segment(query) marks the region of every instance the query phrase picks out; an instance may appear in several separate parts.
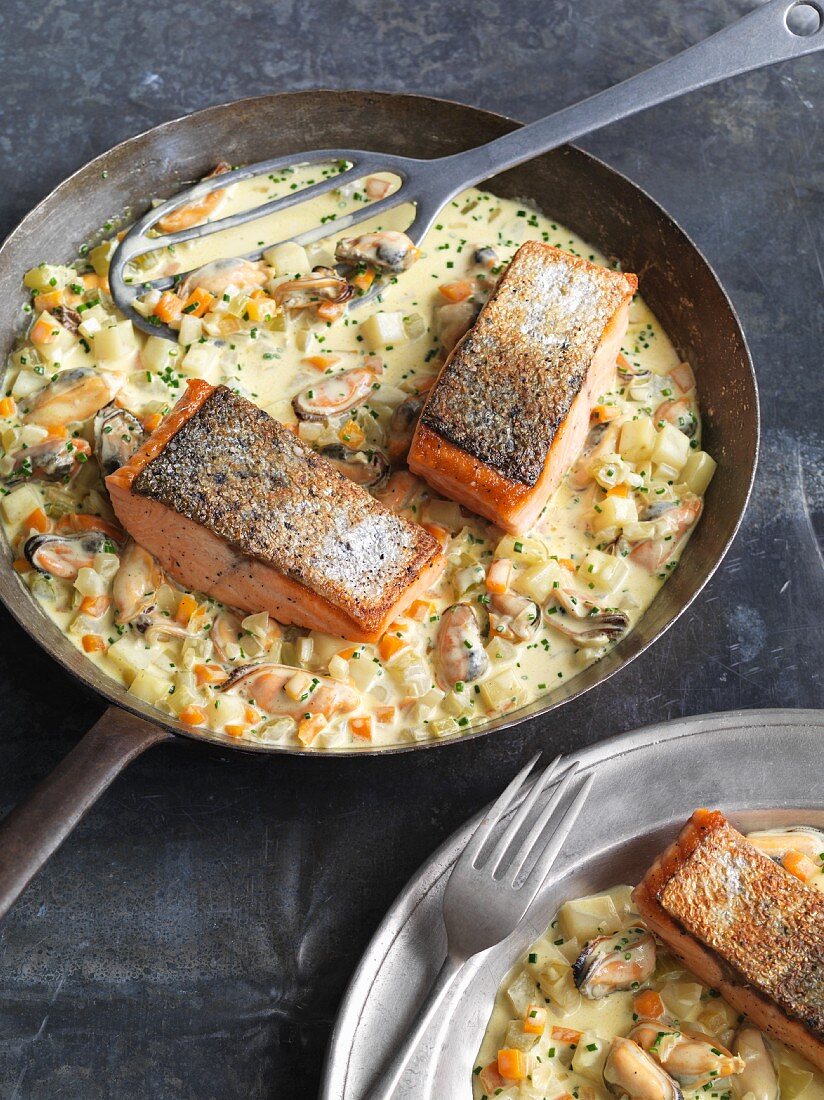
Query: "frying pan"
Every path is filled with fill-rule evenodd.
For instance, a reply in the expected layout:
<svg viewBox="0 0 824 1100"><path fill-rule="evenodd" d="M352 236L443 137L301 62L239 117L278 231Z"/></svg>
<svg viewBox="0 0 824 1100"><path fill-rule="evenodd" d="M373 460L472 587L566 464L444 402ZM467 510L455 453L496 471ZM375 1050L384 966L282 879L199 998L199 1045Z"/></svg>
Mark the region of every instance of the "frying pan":
<svg viewBox="0 0 824 1100"><path fill-rule="evenodd" d="M691 361L697 375L707 448L720 464L706 496L705 516L691 538L678 567L636 628L602 659L548 697L491 722L460 740L523 724L526 728L551 710L597 686L646 649L687 609L717 568L737 530L749 496L757 460L759 416L756 382L740 323L713 270L690 239L652 198L619 173L575 147L565 146L489 181L489 188L502 196L528 200L639 275L640 289L684 359ZM208 172L219 158L239 165L306 149L308 134L316 147L354 146L425 158L448 155L483 144L518 127L516 122L483 110L428 97L365 92L312 91L262 96L206 109L135 136L98 157L61 184L30 213L0 248L0 351L6 352L19 334L20 309L25 301L21 274L42 261L69 262L104 223L121 215L129 221L147 209L152 197L165 195ZM156 743L182 735L244 752L303 753L307 750L277 745L239 743L217 732L194 732L134 697L81 654L41 610L10 566L12 550L3 540L0 597L23 628L65 668L112 704L57 768L0 826L0 916L128 762ZM383 750L348 750L353 754L431 749L449 742L413 742Z"/></svg>

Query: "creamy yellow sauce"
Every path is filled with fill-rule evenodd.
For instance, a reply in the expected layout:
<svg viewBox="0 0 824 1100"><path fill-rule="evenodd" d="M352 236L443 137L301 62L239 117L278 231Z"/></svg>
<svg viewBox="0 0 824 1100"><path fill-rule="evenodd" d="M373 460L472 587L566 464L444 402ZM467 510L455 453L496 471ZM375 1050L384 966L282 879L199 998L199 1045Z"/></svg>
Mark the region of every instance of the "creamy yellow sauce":
<svg viewBox="0 0 824 1100"><path fill-rule="evenodd" d="M3 388L0 473L6 482L0 510L21 578L46 612L95 663L139 698L198 727L223 731L234 737L322 749L363 748L458 735L563 685L607 650L603 635L593 641L569 638L555 626L576 617L557 603L559 587L572 600L621 611L632 630L677 562L715 464L700 448L700 420L693 380L651 310L636 296L624 345L625 372L600 402L611 446L597 449L564 480L530 535L514 539L418 483L409 497L402 458L390 483L374 491L411 520L431 525L444 540L448 567L413 618L403 617L389 632L400 646L351 646L346 640L266 622L266 616L237 616L237 644L217 657L210 635L221 607L195 592L193 617L179 587L166 581L156 590L155 611L183 629L154 637L116 620L114 605L97 618L80 606L84 595L110 597L122 546L110 544L78 579L47 576L26 567L26 539L75 512L114 519L94 460L93 416L64 424L69 440L86 440L93 450L67 483L20 476L21 455L45 437L31 412L43 387L62 373L82 366L105 377L117 402L151 430L194 376L233 387L282 422L296 425L291 399L328 376L379 358L382 371L366 403L337 418L295 426L301 438L315 448L336 444L369 452L389 448L391 411L430 384L443 362L444 286L469 279L477 302L485 301L500 271L525 239L538 239L604 264L604 258L578 237L527 206L473 189L448 205L422 245L422 255L409 270L392 278L381 295L328 324L303 311L260 312L242 288L231 286L202 319L185 316L178 345L145 335L119 316L107 292L106 273L114 242L104 242L69 269L44 264L25 277L33 292L30 329L10 358ZM360 693L360 706L307 732L296 718L251 706L240 690L221 690L219 678L242 664L266 660L352 684ZM223 255L247 252L326 220L330 228L366 200L362 185L348 185L287 214L225 234L153 253L134 276L143 280L187 270ZM478 680L444 691L438 683L434 649L442 612L457 600L472 604L480 620L489 666ZM489 627L486 573L495 559L507 559L509 589L540 605L540 621L523 641ZM231 186L213 218L247 208L338 170L333 165ZM404 207L337 237L408 226L411 209ZM334 264L334 237L306 248L305 267ZM277 286L297 273L264 261L268 309ZM81 328L72 334L59 322L61 304L80 310ZM640 565L631 552L642 542L660 550L660 563ZM663 402L681 400L680 420L669 424L656 415ZM674 505L663 519L643 519L648 504ZM494 248L493 269L476 261L477 248ZM695 507L681 526L667 527L686 502ZM150 316L159 296L148 294L141 308ZM203 667L216 669L217 682L203 681Z"/></svg>
<svg viewBox="0 0 824 1100"><path fill-rule="evenodd" d="M633 1003L636 991L618 991L594 1000L581 995L573 981L572 966L587 940L640 926L631 898L632 886L619 885L600 894L565 902L543 936L526 951L500 985L475 1066L472 1095L477 1100L494 1096L508 1100L538 1100L571 1095L577 1100L606 1100L610 1095L603 1082L603 1064L613 1038L627 1035L638 1020ZM654 973L644 987L659 992L668 1016L709 1036L730 1051L741 1019L736 1011L659 945ZM824 1077L803 1058L778 1043L769 1042L777 1067L781 1100L824 1100ZM490 1090L483 1075L486 1067L496 1063L499 1051L519 1041L528 1049L525 1054L528 1077L521 1081L505 1081ZM744 1100L734 1076L727 1076L712 1086L691 1090L684 1085L684 1098L708 1097L712 1100ZM524 1004L534 1001L546 1009L547 1017L540 1036L523 1038ZM824 869L807 879L810 885L824 891ZM559 1029L569 1029L567 1039Z"/></svg>

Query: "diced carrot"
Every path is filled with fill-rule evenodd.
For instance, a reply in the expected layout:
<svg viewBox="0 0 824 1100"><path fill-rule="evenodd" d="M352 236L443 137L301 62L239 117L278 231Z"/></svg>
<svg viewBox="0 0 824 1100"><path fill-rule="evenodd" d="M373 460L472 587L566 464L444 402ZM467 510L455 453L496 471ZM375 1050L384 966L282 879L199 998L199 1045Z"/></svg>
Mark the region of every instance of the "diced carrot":
<svg viewBox="0 0 824 1100"><path fill-rule="evenodd" d="M434 611L435 606L431 601L418 599L414 601L405 613L406 617L419 622L427 621Z"/></svg>
<svg viewBox="0 0 824 1100"><path fill-rule="evenodd" d="M316 311L318 318L327 322L332 322L341 317L346 310L346 303L323 302L317 307Z"/></svg>
<svg viewBox="0 0 824 1100"><path fill-rule="evenodd" d="M36 312L50 311L64 304L64 291L59 289L40 293L34 298L33 304Z"/></svg>
<svg viewBox="0 0 824 1100"><path fill-rule="evenodd" d="M80 282L86 290L90 290L99 289L101 280L99 276L93 272L81 275Z"/></svg>
<svg viewBox="0 0 824 1100"><path fill-rule="evenodd" d="M24 574L30 572L33 568L26 558L19 558L14 560L12 568L19 574Z"/></svg>
<svg viewBox="0 0 824 1100"><path fill-rule="evenodd" d="M224 731L229 737L240 738L244 735L246 728L244 724L229 723L224 727Z"/></svg>
<svg viewBox="0 0 824 1100"><path fill-rule="evenodd" d="M248 705L244 705L244 718L247 723L251 725L257 724L261 719L260 713L254 708Z"/></svg>
<svg viewBox="0 0 824 1100"><path fill-rule="evenodd" d="M407 632L410 628L409 623L395 620L386 628L386 633L399 634Z"/></svg>
<svg viewBox="0 0 824 1100"><path fill-rule="evenodd" d="M354 645L346 648L340 651L337 655L343 659L348 661L352 659L357 651L359 647Z"/></svg>
<svg viewBox="0 0 824 1100"><path fill-rule="evenodd" d="M0 399L0 417L9 418L15 414L16 406L13 397L7 396Z"/></svg>
<svg viewBox="0 0 824 1100"><path fill-rule="evenodd" d="M529 1004L524 1015L523 1028L524 1032L528 1034L542 1034L546 1023L547 1015L546 1009L542 1006L534 1004Z"/></svg>
<svg viewBox="0 0 824 1100"><path fill-rule="evenodd" d="M496 594L502 594L506 592L509 586L513 569L513 564L511 559L505 558L493 560L488 570L486 578L486 585L487 591Z"/></svg>
<svg viewBox="0 0 824 1100"><path fill-rule="evenodd" d="M372 736L372 717L367 715L350 718L348 724L350 732L355 736L364 740L371 740Z"/></svg>
<svg viewBox="0 0 824 1100"><path fill-rule="evenodd" d="M302 362L312 367L320 372L324 372L340 362L340 356L334 355L315 355L302 358Z"/></svg>
<svg viewBox="0 0 824 1100"><path fill-rule="evenodd" d="M181 312L188 315L199 318L209 311L216 299L212 294L197 286L183 304Z"/></svg>
<svg viewBox="0 0 824 1100"><path fill-rule="evenodd" d="M365 270L357 272L350 280L355 287L362 292L366 292L371 286L375 278L375 274L374 270L370 268L366 268Z"/></svg>
<svg viewBox="0 0 824 1100"><path fill-rule="evenodd" d="M396 711L394 706L383 706L375 708L375 719L380 724L391 724L394 720Z"/></svg>
<svg viewBox="0 0 824 1100"><path fill-rule="evenodd" d="M279 311L279 307L275 301L261 293L259 296L254 296L247 304L245 312L249 320L256 321L266 321L274 318Z"/></svg>
<svg viewBox="0 0 824 1100"><path fill-rule="evenodd" d="M183 710L179 716L180 721L187 725L196 726L204 724L206 719L202 710L195 706L190 705Z"/></svg>
<svg viewBox="0 0 824 1100"><path fill-rule="evenodd" d="M504 1079L517 1081L524 1080L526 1076L526 1059L523 1051L513 1048L506 1048L498 1051L497 1064L498 1072Z"/></svg>
<svg viewBox="0 0 824 1100"><path fill-rule="evenodd" d="M59 327L55 321L46 315L41 315L33 326L30 333L30 338L35 344L48 345L52 343L59 333Z"/></svg>
<svg viewBox="0 0 824 1100"><path fill-rule="evenodd" d="M108 609L112 602L110 597L103 595L97 596L85 596L81 601L79 608L79 612L92 618L99 618L103 616Z"/></svg>
<svg viewBox="0 0 824 1100"><path fill-rule="evenodd" d="M370 176L365 180L365 189L367 197L371 199L379 199L385 197L388 193L391 187L391 183L378 177Z"/></svg>
<svg viewBox="0 0 824 1100"><path fill-rule="evenodd" d="M50 424L48 427L48 438L53 439L64 439L68 438L68 429L66 425L58 424ZM91 450L90 445L84 440L78 438L73 441L75 449L90 455Z"/></svg>
<svg viewBox="0 0 824 1100"><path fill-rule="evenodd" d="M184 303L180 297L169 291L164 291L161 296L154 309L154 315L160 319L164 324L169 324L180 319Z"/></svg>
<svg viewBox="0 0 824 1100"><path fill-rule="evenodd" d="M617 418L620 414L620 409L614 405L600 404L593 407L591 416L599 423L607 423Z"/></svg>
<svg viewBox="0 0 824 1100"><path fill-rule="evenodd" d="M61 516L56 525L56 531L61 534L68 533L78 533L95 530L106 534L115 541L124 541L124 534L121 528L105 520L101 516L88 513L69 513Z"/></svg>
<svg viewBox="0 0 824 1100"><path fill-rule="evenodd" d="M325 716L321 714L311 714L301 720L298 727L298 738L303 745L307 746L311 744L327 724L327 720Z"/></svg>
<svg viewBox="0 0 824 1100"><path fill-rule="evenodd" d="M196 682L199 686L224 682L228 677L224 669L217 665L212 665L200 664L194 666L194 671Z"/></svg>
<svg viewBox="0 0 824 1100"><path fill-rule="evenodd" d="M573 560L568 558L559 558L558 561L559 566L571 572L575 572L575 564Z"/></svg>
<svg viewBox="0 0 824 1100"><path fill-rule="evenodd" d="M640 993L634 998L633 1005L635 1013L640 1017L652 1019L657 1019L663 1016L665 1012L665 1006L658 992L649 989Z"/></svg>
<svg viewBox="0 0 824 1100"><path fill-rule="evenodd" d="M49 520L44 511L40 508L35 508L29 515L24 522L24 526L28 528L33 528L42 534L51 530L51 525Z"/></svg>
<svg viewBox="0 0 824 1100"><path fill-rule="evenodd" d="M402 649L406 647L406 642L391 634L384 634L379 643L378 648L381 659L387 661Z"/></svg>
<svg viewBox="0 0 824 1100"><path fill-rule="evenodd" d="M612 497L627 498L630 493L630 488L626 483L622 483L612 487L606 493L607 497Z"/></svg>
<svg viewBox="0 0 824 1100"><path fill-rule="evenodd" d="M785 869L803 882L809 881L812 877L816 875L820 869L818 865L806 855L796 850L788 850L781 859L782 865Z"/></svg>
<svg viewBox="0 0 824 1100"><path fill-rule="evenodd" d="M175 613L175 620L182 625L186 626L197 607L197 602L191 595L183 593Z"/></svg>
<svg viewBox="0 0 824 1100"><path fill-rule="evenodd" d="M551 1030L551 1038L564 1042L572 1044L577 1044L580 1040L582 1032L577 1030L560 1026L553 1026Z"/></svg>
<svg viewBox="0 0 824 1100"><path fill-rule="evenodd" d="M505 1086L505 1082L498 1071L497 1059L485 1067L480 1073L478 1077L479 1082L484 1091L487 1096L493 1096Z"/></svg>
<svg viewBox="0 0 824 1100"><path fill-rule="evenodd" d="M450 302L460 302L470 297L473 293L475 288L472 282L465 280L459 280L439 285L439 293Z"/></svg>
<svg viewBox="0 0 824 1100"><path fill-rule="evenodd" d="M156 412L143 417L142 424L143 428L148 432L154 432L163 420L163 416L160 412Z"/></svg>
<svg viewBox="0 0 824 1100"><path fill-rule="evenodd" d="M100 635L94 634L87 634L82 636L82 646L85 652L89 653L102 651L106 649L106 642Z"/></svg>
<svg viewBox="0 0 824 1100"><path fill-rule="evenodd" d="M348 448L353 450L361 447L365 440L365 434L359 424L356 421L349 419L338 432L338 436L342 443Z"/></svg>
<svg viewBox="0 0 824 1100"><path fill-rule="evenodd" d="M450 536L450 532L445 528L440 525L433 523L423 523L423 528L436 539L442 548L446 546Z"/></svg>

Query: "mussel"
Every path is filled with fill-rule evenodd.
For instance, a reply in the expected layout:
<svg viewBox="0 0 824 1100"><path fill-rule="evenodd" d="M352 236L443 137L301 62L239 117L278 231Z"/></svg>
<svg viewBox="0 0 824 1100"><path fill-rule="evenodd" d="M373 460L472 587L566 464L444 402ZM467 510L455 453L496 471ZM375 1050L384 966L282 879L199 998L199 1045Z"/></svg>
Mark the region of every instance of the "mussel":
<svg viewBox="0 0 824 1100"><path fill-rule="evenodd" d="M712 1037L684 1025L668 1024L661 1020L647 1020L637 1024L629 1034L629 1038L650 1054L680 1085L692 1091L741 1073L745 1066L744 1059L733 1054Z"/></svg>
<svg viewBox="0 0 824 1100"><path fill-rule="evenodd" d="M84 421L98 412L102 407L110 402L120 384L118 380L91 368L81 367L62 372L36 395L30 408L23 418L25 422L48 427Z"/></svg>
<svg viewBox="0 0 824 1100"><path fill-rule="evenodd" d="M660 404L655 411L654 420L656 424L666 422L676 427L690 439L695 435L698 427L698 420L690 402L689 398L684 397L674 400L668 400Z"/></svg>
<svg viewBox="0 0 824 1100"><path fill-rule="evenodd" d="M24 556L38 572L66 579L75 579L80 569L86 567L92 567L96 554L104 550L110 538L104 531L93 530L78 534L65 534L49 533L32 536L25 543L23 549Z"/></svg>
<svg viewBox="0 0 824 1100"><path fill-rule="evenodd" d="M378 448L352 450L341 444L331 444L320 449L319 453L345 477L366 489L376 489L385 484L389 476L390 466L388 459Z"/></svg>
<svg viewBox="0 0 824 1100"><path fill-rule="evenodd" d="M815 861L824 862L824 832L813 827L799 825L767 830L756 831L748 834L748 841L779 863L785 854L791 850L800 852Z"/></svg>
<svg viewBox="0 0 824 1100"><path fill-rule="evenodd" d="M314 382L294 396L292 404L295 413L300 420L320 421L341 415L362 404L368 399L377 380L376 371L368 367L357 367L340 373L326 376Z"/></svg>
<svg viewBox="0 0 824 1100"><path fill-rule="evenodd" d="M408 269L420 255L420 251L405 233L387 230L369 233L358 237L339 240L336 246L335 259L343 263L364 263L383 271L399 273Z"/></svg>
<svg viewBox="0 0 824 1100"><path fill-rule="evenodd" d="M261 288L267 281L267 273L259 264L240 258L217 259L190 272L176 291L185 301L194 289L199 288L219 298L231 287L247 292Z"/></svg>
<svg viewBox="0 0 824 1100"><path fill-rule="evenodd" d="M57 481L68 482L83 464L91 452L89 444L82 438L72 439L49 438L40 443L23 449L16 453L12 472L7 483L12 484L31 478L47 481Z"/></svg>
<svg viewBox="0 0 824 1100"><path fill-rule="evenodd" d="M538 604L527 597L511 591L496 593L490 597L489 614L491 633L495 636L514 642L528 641L536 635L541 625L541 610Z"/></svg>
<svg viewBox="0 0 824 1100"><path fill-rule="evenodd" d="M555 614L547 614L546 620L553 628L575 641L579 646L596 647L605 645L621 636L628 629L629 619L625 612L617 608L607 608L594 604L570 591L562 588L553 590L553 596L560 608Z"/></svg>
<svg viewBox="0 0 824 1100"><path fill-rule="evenodd" d="M121 556L118 570L113 579L112 593L116 623L123 625L133 623L146 629L150 623L150 614L153 609L156 593L163 579L163 574L158 564L151 555L134 541L129 541Z"/></svg>
<svg viewBox="0 0 824 1100"><path fill-rule="evenodd" d="M603 1078L607 1089L615 1095L628 1097L632 1100L683 1100L683 1093L678 1083L645 1051L629 1038L617 1037L613 1041L604 1065Z"/></svg>
<svg viewBox="0 0 824 1100"><path fill-rule="evenodd" d="M478 620L474 609L467 603L458 603L447 608L441 616L436 643L437 680L444 691L453 689L456 683L468 683L477 680L487 671L489 659L483 645Z"/></svg>
<svg viewBox="0 0 824 1100"><path fill-rule="evenodd" d="M500 261L494 249L490 246L483 246L474 250L473 259L475 263L490 270L497 266Z"/></svg>
<svg viewBox="0 0 824 1100"><path fill-rule="evenodd" d="M324 302L342 304L349 300L354 295L354 288L333 270L321 266L309 273L279 284L274 291L273 296L278 305L285 310L299 310L316 307Z"/></svg>
<svg viewBox="0 0 824 1100"><path fill-rule="evenodd" d="M654 937L642 927L634 927L608 936L601 936L587 942L573 965L573 980L583 996L593 1000L600 999L618 991L637 988L649 979L654 971L656 963L656 949Z"/></svg>
<svg viewBox="0 0 824 1100"><path fill-rule="evenodd" d="M424 395L415 395L407 398L395 407L391 416L388 429L389 440L388 445L389 457L396 462L406 458L425 400Z"/></svg>
<svg viewBox="0 0 824 1100"><path fill-rule="evenodd" d="M734 1080L735 1090L738 1097L743 1098L749 1096L754 1100L779 1100L780 1090L778 1073L774 1055L761 1031L745 1021L736 1034L733 1045L734 1051L744 1062L744 1068Z"/></svg>
<svg viewBox="0 0 824 1100"><path fill-rule="evenodd" d="M338 681L293 667L269 663L241 666L233 670L218 690L223 691L236 690L247 697L269 714L301 718L305 713L323 714L327 717L337 713L349 713L360 704L360 695L356 688ZM290 692L287 688L297 679L297 689Z"/></svg>
<svg viewBox="0 0 824 1100"><path fill-rule="evenodd" d="M468 298L461 301L447 304L436 309L435 314L436 328L440 345L444 353L449 353L474 323L481 309L481 303Z"/></svg>
<svg viewBox="0 0 824 1100"><path fill-rule="evenodd" d="M144 432L140 421L126 410L111 404L98 411L94 421L95 453L103 476L108 475L127 463L143 442Z"/></svg>

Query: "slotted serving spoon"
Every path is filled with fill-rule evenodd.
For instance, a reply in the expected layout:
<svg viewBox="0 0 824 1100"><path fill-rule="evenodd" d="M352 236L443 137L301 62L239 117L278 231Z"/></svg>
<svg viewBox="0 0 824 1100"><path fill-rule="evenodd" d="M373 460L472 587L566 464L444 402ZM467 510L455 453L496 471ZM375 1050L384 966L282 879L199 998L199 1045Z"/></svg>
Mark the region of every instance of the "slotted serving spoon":
<svg viewBox="0 0 824 1100"><path fill-rule="evenodd" d="M418 246L446 202L467 188L596 129L688 92L747 71L818 51L824 47L824 0L770 0L718 33L669 59L583 101L501 137L487 145L442 158L421 160L369 151L337 148L294 154L252 164L204 180L154 208L134 224L115 251L110 266L109 281L113 299L120 310L144 331L176 341L179 335L167 326L153 324L134 309L133 300L150 288L165 289L184 273L148 282L125 282L124 269L128 263L158 248L212 235L286 210L379 170L400 177L401 185L395 192L335 221L335 234L407 202L415 205L415 215L407 233ZM254 208L151 239L146 234L171 212L230 184L290 167L325 164L345 161L347 167L339 173ZM265 250L288 240L304 246L330 235L328 224L321 224L243 255L248 259L259 259ZM359 304L375 296L377 289L354 303Z"/></svg>

